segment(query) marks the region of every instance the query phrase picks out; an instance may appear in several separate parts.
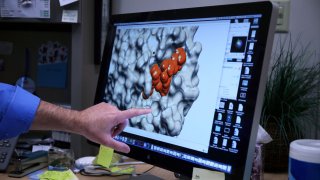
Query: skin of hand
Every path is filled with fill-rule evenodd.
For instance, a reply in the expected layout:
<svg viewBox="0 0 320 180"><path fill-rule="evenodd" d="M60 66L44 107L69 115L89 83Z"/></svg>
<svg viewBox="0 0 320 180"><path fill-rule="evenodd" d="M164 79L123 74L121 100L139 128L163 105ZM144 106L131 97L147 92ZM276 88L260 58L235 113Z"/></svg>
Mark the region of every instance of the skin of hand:
<svg viewBox="0 0 320 180"><path fill-rule="evenodd" d="M105 103L101 103L88 108L82 111L78 111L74 110L66 109L44 101L41 101L37 111L36 116L31 126L30 130L53 130L64 131L79 134L84 136L88 139L95 142L112 148L117 151L128 153L130 150L129 146L124 143L114 140L113 137L119 134L125 128L128 123L128 119L137 116L150 113L151 109L148 108L144 109L138 109L134 108L122 111L116 107L112 105Z"/></svg>
<svg viewBox="0 0 320 180"><path fill-rule="evenodd" d="M93 141L111 147L116 150L123 152L128 153L130 150L129 146L121 142L115 140L112 138L121 133L128 123L128 119L137 116L144 114L151 113L150 109L130 109L122 111L118 110L118 108L109 104L101 103L96 105L81 112L81 117L86 121L87 127L83 133L84 136Z"/></svg>

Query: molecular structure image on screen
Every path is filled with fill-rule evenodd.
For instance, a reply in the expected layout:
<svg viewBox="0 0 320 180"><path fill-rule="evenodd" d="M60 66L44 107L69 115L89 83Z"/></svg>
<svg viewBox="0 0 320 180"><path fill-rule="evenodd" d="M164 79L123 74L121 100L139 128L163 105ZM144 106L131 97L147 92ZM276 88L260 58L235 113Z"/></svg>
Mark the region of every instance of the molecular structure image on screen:
<svg viewBox="0 0 320 180"><path fill-rule="evenodd" d="M187 114L193 103L198 97L200 92L198 87L199 81L197 74L199 69L198 58L202 50L202 46L200 42L194 42L194 37L199 26L192 26L180 27L176 26L174 27L140 28L134 29L117 29L116 36L110 64L105 96L104 99L108 102L117 106L121 109L128 109L134 107L152 107L152 114L140 116L130 119L129 126L144 130L170 136L178 136L182 129Z"/></svg>

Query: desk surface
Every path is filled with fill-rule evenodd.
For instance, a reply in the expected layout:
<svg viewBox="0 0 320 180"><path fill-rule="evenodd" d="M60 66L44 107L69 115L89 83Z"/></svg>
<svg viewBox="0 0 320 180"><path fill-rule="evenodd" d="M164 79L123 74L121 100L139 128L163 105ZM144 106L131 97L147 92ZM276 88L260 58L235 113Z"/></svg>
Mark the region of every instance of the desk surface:
<svg viewBox="0 0 320 180"><path fill-rule="evenodd" d="M152 165L146 164L142 164L140 165L136 165L136 172L138 173L142 173L146 171L150 174L153 175L160 177L163 179L168 180L177 180L174 175L173 172L157 167L153 167ZM101 180L105 179L116 180L124 180L129 178L129 176L124 176L112 177L104 176L96 177L88 176L84 176L80 174L76 174L79 179L80 180ZM263 179L266 180L287 180L288 178L287 174L283 173L281 174L269 173L265 173ZM28 180L28 178L27 176L22 178L11 178L5 173L0 173L0 179L3 180ZM151 167L152 169L149 171L148 171Z"/></svg>

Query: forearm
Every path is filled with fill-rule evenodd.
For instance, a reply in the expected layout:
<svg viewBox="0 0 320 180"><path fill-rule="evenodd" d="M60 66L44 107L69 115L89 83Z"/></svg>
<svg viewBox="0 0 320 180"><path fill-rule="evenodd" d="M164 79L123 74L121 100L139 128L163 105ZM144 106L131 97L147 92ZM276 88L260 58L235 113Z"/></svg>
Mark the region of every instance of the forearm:
<svg viewBox="0 0 320 180"><path fill-rule="evenodd" d="M83 126L80 118L80 112L78 111L68 109L43 101L41 101L39 106L37 110L35 118L30 129L33 130L51 130L64 131L73 133L77 133L77 134L83 130Z"/></svg>
<svg viewBox="0 0 320 180"><path fill-rule="evenodd" d="M33 130L51 130L64 131L79 134L84 136L94 142L108 146L118 151L124 152L128 153L130 150L129 146L123 143L117 141L112 138L120 133L124 129L127 124L127 119L136 116L146 114L151 112L151 109L130 109L125 111L121 111L116 107L106 103L101 103L86 109L82 111L77 111L63 108L49 103L44 101L41 101L30 129Z"/></svg>

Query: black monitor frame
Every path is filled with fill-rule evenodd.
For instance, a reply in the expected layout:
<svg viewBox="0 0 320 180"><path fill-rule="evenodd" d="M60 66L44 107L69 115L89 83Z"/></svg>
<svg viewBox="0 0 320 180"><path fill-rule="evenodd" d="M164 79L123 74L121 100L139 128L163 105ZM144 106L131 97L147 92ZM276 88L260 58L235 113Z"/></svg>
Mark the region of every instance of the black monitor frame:
<svg viewBox="0 0 320 180"><path fill-rule="evenodd" d="M257 2L250 3L192 8L172 10L164 10L160 11L113 15L110 22L107 40L104 50L102 64L96 92L95 104L105 101L103 99L107 82L107 76L112 53L114 36L116 32L114 24L118 23L141 22L165 20L171 20L214 17L247 15L256 14L262 14L259 24L260 28L257 37L258 41L255 47L255 58L260 60L256 62L254 71L255 77L252 82L250 87L255 87L250 90L250 97L248 97L248 106L249 118L252 119L252 123L245 127L249 132L247 136L243 137L247 151L237 158L238 163L234 165L233 170L231 174L226 173L226 179L247 179L250 177L256 137L261 110L266 80L266 76L269 63L271 49L277 14L277 8L270 2ZM131 149L130 153L125 155L169 170L175 172L191 177L192 171L194 167L207 168L168 156L164 156L158 153L134 146L129 144ZM140 137L124 132L123 135L139 139L150 141L154 143L158 143L151 139ZM223 156L228 162L235 158L225 153L219 153L219 156ZM170 148L179 149L169 144L164 145ZM180 148L182 151L185 148Z"/></svg>

